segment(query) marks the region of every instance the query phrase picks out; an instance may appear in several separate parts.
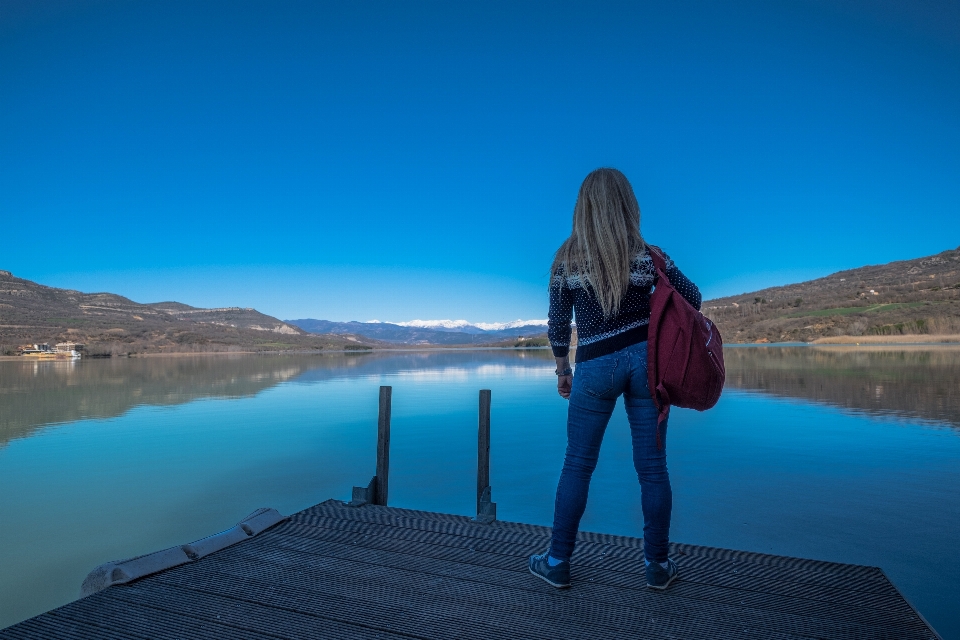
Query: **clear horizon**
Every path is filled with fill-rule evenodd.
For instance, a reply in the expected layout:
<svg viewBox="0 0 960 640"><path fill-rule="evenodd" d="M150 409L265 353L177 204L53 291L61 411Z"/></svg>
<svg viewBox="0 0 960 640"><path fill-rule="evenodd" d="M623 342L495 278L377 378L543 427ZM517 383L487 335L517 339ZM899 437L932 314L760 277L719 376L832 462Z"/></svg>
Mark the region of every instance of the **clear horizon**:
<svg viewBox="0 0 960 640"><path fill-rule="evenodd" d="M571 211L581 179L596 166L618 166L634 184L642 211L644 238L665 248L708 299L817 278L841 270L934 254L960 245L960 6L954 2L876 3L867 0L648 4L609 2L586 6L499 2L476 6L433 3L342 5L302 2L77 2L0 0L0 210L8 238L0 255L0 268L47 286L116 293L139 302L174 300L199 307L248 306L276 317L343 321L376 318L470 318L481 323L545 317L547 273L553 252L569 232Z"/></svg>
<svg viewBox="0 0 960 640"><path fill-rule="evenodd" d="M315 317L307 315L295 316L287 316L272 314L267 310L255 308L256 310L286 322L309 319L337 322L384 323L406 326L419 324L456 323L465 323L482 328L486 325L527 323L531 324L546 323L547 318L521 318L505 319L483 317L479 320L468 320L463 317L444 317L438 316L430 318L425 316L417 317L404 320L384 320L377 318L368 319L350 318ZM737 293L730 293L717 296L703 296L704 303L717 298L755 293L761 289L756 289L749 291L741 291ZM102 293L116 294L119 292L102 289L94 289L86 290L76 287L55 287L63 289L75 289L87 294ZM164 300L136 300L131 298L135 303L160 304L164 302L173 302L186 303L182 300L171 298ZM192 306L203 308L232 307L241 307L242 305L231 304L215 305L193 304ZM804 281L791 281L767 286L788 286L802 283ZM40 281L40 285L55 286ZM832 272L819 277L829 276L836 272ZM960 245L955 249L960 250ZM943 251L952 250L948 248ZM916 256L922 258L927 256Z"/></svg>

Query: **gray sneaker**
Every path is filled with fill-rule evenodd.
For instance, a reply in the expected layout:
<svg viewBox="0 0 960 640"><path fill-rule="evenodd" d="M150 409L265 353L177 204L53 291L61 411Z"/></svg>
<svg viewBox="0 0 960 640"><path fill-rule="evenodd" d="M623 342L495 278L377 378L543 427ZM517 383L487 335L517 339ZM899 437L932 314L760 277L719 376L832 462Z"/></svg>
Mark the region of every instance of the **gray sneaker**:
<svg viewBox="0 0 960 640"><path fill-rule="evenodd" d="M658 562L652 562L646 566L646 571L647 587L660 590L665 590L677 577L678 573L678 569L676 565L672 560L668 559L666 570Z"/></svg>
<svg viewBox="0 0 960 640"><path fill-rule="evenodd" d="M539 555L534 555L529 558L528 566L531 573L540 578L552 586L558 588L567 588L571 586L570 579L570 566L569 561L562 561L558 564L554 566L550 566L548 560L549 550Z"/></svg>

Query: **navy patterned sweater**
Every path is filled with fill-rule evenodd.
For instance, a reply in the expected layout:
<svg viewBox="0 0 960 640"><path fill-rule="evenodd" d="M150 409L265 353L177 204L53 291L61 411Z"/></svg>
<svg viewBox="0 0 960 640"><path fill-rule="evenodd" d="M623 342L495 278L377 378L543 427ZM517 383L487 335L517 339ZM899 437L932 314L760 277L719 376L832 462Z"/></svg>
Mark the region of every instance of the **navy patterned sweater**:
<svg viewBox="0 0 960 640"><path fill-rule="evenodd" d="M635 257L631 265L630 283L617 315L605 318L600 304L592 289L586 286L580 273L568 273L564 264L553 275L550 286L550 304L548 320L548 335L555 357L568 356L571 336L571 321L575 310L578 336L577 363L608 354L646 340L650 314L650 291L655 279L656 271L648 252L644 250ZM701 305L701 295L697 286L683 275L666 253L661 251L666 263L666 275L673 286L690 304L699 310Z"/></svg>

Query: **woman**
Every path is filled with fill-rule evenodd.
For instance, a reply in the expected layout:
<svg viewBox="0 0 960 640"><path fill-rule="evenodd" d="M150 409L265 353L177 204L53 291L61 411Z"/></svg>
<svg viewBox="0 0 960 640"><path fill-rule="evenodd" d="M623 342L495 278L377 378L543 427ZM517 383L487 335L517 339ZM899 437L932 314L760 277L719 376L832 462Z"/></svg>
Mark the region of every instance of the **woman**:
<svg viewBox="0 0 960 640"><path fill-rule="evenodd" d="M650 315L650 295L656 272L640 232L640 212L636 197L625 175L614 169L597 169L588 175L581 186L574 212L572 233L557 251L551 270L548 334L556 360L559 395L569 399L566 454L556 496L554 524L550 549L529 559L529 571L557 588L570 587L570 562L581 517L585 509L590 480L596 466L603 436L618 397L622 394L632 434L633 462L641 484L647 586L664 590L677 576L677 566L667 557L672 495L666 463L666 420L657 428L658 414L647 383L647 327ZM698 310L702 302L699 289L665 256L669 281ZM572 375L568 354L574 309L577 327L576 376Z"/></svg>

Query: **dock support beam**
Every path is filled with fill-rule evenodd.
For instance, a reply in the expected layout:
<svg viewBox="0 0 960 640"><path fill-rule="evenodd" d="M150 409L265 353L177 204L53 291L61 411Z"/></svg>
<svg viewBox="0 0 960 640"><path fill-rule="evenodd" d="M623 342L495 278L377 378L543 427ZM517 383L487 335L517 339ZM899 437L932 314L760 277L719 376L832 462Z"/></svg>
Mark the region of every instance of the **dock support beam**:
<svg viewBox="0 0 960 640"><path fill-rule="evenodd" d="M352 499L347 505L358 507L368 504L387 506L389 481L389 460L392 386L381 386L379 397L378 432L376 474L371 480L367 487L353 487Z"/></svg>
<svg viewBox="0 0 960 640"><path fill-rule="evenodd" d="M496 520L496 504L492 502L490 482L490 424L491 390L484 389L479 392L478 448L477 487L477 514L475 520L482 523L489 523Z"/></svg>

